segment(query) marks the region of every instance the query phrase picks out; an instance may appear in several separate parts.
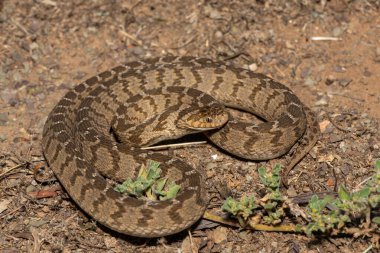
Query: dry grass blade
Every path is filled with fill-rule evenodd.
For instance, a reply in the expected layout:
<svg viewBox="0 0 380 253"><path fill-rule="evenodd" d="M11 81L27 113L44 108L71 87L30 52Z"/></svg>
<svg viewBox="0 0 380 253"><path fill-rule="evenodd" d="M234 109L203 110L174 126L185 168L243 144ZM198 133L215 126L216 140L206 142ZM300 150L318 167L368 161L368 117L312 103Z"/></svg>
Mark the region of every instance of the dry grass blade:
<svg viewBox="0 0 380 253"><path fill-rule="evenodd" d="M17 169L26 165L27 165L27 163L23 163L18 165L17 165L13 167L12 167L0 174L0 179L5 175L9 173L11 171Z"/></svg>
<svg viewBox="0 0 380 253"><path fill-rule="evenodd" d="M174 148L182 147L187 146L196 145L205 144L208 142L206 141L200 141L198 142L190 142L174 144L160 145L156 146L144 147L140 148L143 150L155 150L159 149Z"/></svg>

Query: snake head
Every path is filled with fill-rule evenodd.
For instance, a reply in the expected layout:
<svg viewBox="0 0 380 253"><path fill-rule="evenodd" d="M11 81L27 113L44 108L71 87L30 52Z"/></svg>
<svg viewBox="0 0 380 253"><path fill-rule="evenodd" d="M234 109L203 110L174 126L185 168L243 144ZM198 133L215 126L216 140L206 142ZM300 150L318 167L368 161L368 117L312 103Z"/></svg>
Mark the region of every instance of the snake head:
<svg viewBox="0 0 380 253"><path fill-rule="evenodd" d="M226 124L229 119L229 114L222 105L212 105L210 106L205 106L194 110L186 114L179 119L177 123L177 127L190 129L198 131L205 131L219 128Z"/></svg>

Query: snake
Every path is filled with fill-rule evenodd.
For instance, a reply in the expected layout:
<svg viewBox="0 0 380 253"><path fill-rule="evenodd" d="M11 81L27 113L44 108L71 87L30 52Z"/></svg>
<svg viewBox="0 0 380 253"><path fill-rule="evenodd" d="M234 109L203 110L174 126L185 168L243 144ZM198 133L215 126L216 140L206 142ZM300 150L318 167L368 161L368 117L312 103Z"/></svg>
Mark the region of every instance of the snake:
<svg viewBox="0 0 380 253"><path fill-rule="evenodd" d="M119 233L137 237L153 238L174 234L188 228L200 219L206 210L208 201L203 178L200 172L181 159L158 152L141 148L201 131L215 147L239 159L260 161L273 159L286 154L296 146L286 169L294 167L310 150L318 140L319 128L315 114L286 86L265 75L219 61L188 56L165 56L129 62L113 68L88 79L67 92L48 115L42 134L42 150L48 164L63 187L78 206L86 213L99 223ZM122 194L114 190L115 182L136 177L138 171L148 160L159 161L163 175L182 187L174 199L154 201ZM244 121L231 115L230 108L254 114L263 120L258 123Z"/></svg>

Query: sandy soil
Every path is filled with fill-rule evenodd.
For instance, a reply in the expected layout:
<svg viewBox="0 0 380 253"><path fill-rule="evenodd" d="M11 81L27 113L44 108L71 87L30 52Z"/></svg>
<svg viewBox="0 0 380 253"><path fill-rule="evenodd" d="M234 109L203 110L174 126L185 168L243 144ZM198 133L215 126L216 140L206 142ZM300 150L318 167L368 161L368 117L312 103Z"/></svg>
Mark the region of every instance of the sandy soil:
<svg viewBox="0 0 380 253"><path fill-rule="evenodd" d="M266 0L248 1L211 0L163 1L70 0L66 1L46 0L0 1L0 252L191 252L189 232L185 232L165 238L148 240L119 235L99 225L79 209L55 180L41 183L35 170L44 165L40 141L44 123L49 112L61 97L74 85L99 72L128 61L166 55L192 55L212 58L267 74L294 90L301 100L315 111L323 133L320 140L310 153L290 174L291 186L285 193L291 196L306 193L334 190L335 184L346 184L349 189L355 189L372 174L374 161L380 158L380 140L378 130L380 114L380 1L321 0L283 1ZM338 252L361 252L375 245L374 241L366 237L355 238L344 236L328 238L310 237L289 233L250 232L222 226L191 230L194 252ZM210 209L220 205L228 193L237 196L244 192L256 194L262 186L258 183L257 163L236 160L209 145L175 150L173 154L184 159L204 173L212 200ZM321 36L329 38L315 40ZM218 159L211 158L217 153Z"/></svg>

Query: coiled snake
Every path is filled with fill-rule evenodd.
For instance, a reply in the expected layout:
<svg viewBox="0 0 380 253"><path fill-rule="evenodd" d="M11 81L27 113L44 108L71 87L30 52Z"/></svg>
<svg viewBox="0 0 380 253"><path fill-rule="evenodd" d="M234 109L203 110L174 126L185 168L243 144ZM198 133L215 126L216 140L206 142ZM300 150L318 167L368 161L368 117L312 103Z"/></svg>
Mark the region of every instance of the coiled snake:
<svg viewBox="0 0 380 253"><path fill-rule="evenodd" d="M44 128L42 141L44 154L48 163L63 186L78 205L87 213L100 223L116 231L133 236L146 237L157 237L176 233L190 226L201 217L206 207L207 199L200 174L181 160L153 152L142 151L138 146L151 145L162 140L176 138L194 132L215 129L205 132L210 141L222 149L236 156L253 160L266 160L278 157L288 152L299 139L304 145L296 150L288 167L293 167L312 147L318 139L319 129L315 117L288 88L266 76L243 69L229 66L223 63L202 58L168 57L133 62L117 67L93 77L78 85L61 99L49 115ZM162 176L167 177L181 185L181 190L174 200L150 201L134 198L114 191L112 185L106 177L120 181L137 175L135 171L149 159L161 162ZM239 109L253 113L267 121L257 124L241 122L226 114L224 106ZM109 132L112 127L122 141L115 140Z"/></svg>

